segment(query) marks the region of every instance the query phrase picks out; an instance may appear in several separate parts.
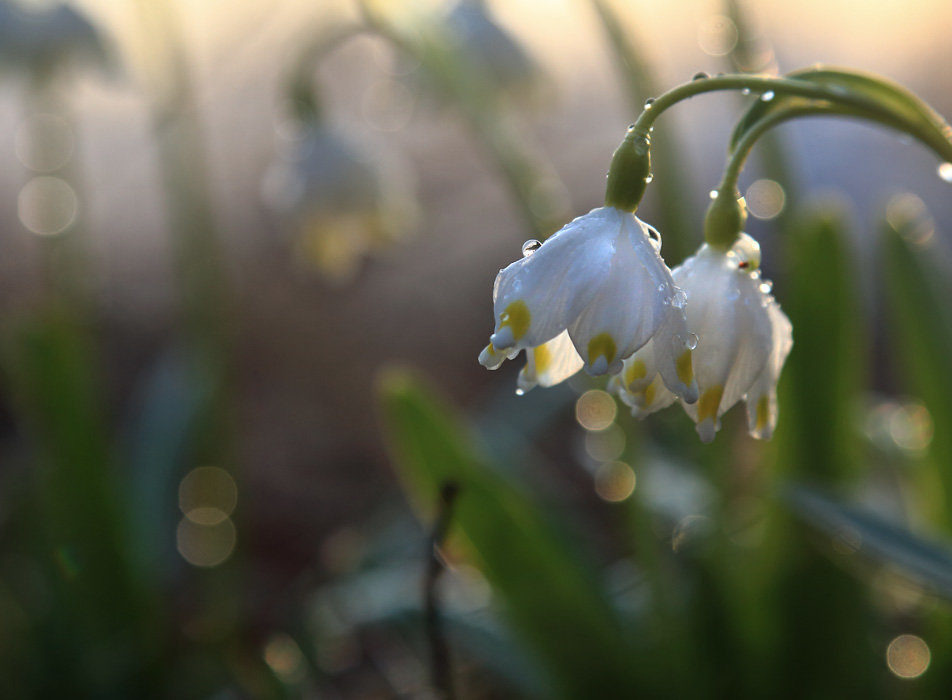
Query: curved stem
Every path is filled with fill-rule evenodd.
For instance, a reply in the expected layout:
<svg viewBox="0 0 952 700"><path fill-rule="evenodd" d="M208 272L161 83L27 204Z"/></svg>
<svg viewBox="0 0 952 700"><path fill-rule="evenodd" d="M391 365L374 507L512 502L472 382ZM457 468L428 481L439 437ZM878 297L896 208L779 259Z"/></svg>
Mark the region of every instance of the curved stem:
<svg viewBox="0 0 952 700"><path fill-rule="evenodd" d="M542 156L527 146L526 139L519 133L498 104L494 94L479 76L474 75L471 67L455 53L451 45L438 37L423 35L411 38L392 25L381 13L362 0L359 4L368 30L387 40L398 50L420 60L437 88L455 104L473 132L494 160L522 211L532 236L543 240L560 228L565 216L565 207L559 196L540 183L562 183L556 172Z"/></svg>
<svg viewBox="0 0 952 700"><path fill-rule="evenodd" d="M767 131L782 123L796 118L808 116L838 116L869 120L914 135L914 131L900 121L883 119L879 113L863 112L841 110L828 104L818 103L807 103L779 110L763 117L744 132L743 137L735 144L730 152L718 190L721 191L727 188L731 191L736 189L739 177L754 145Z"/></svg>
<svg viewBox="0 0 952 700"><path fill-rule="evenodd" d="M804 107L796 109L775 112L763 118L747 131L730 154L719 186L718 191L734 192L737 188L739 177L755 144L764 133L783 122L793 118L821 112L821 108Z"/></svg>
<svg viewBox="0 0 952 700"><path fill-rule="evenodd" d="M300 54L290 73L289 86L294 102L293 108L299 117L321 118L323 111L318 89L315 84L315 69L319 62L327 55L351 39L369 31L368 26L357 24L342 24L324 31L315 38Z"/></svg>
<svg viewBox="0 0 952 700"><path fill-rule="evenodd" d="M882 111L875 102L846 92L836 91L805 81L788 78L739 74L728 74L694 81L677 86L648 103L634 124L635 131L646 135L660 114L677 103L703 93L728 90L748 90L753 93L766 94L771 92L781 95L797 96L851 106L876 112Z"/></svg>

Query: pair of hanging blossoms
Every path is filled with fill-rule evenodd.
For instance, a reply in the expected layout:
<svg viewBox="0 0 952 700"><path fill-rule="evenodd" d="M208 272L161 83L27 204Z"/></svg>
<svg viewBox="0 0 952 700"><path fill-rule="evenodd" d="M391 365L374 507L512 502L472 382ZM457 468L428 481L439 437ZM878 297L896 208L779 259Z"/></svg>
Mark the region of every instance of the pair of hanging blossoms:
<svg viewBox="0 0 952 700"><path fill-rule="evenodd" d="M771 285L760 277L760 245L743 231L747 211L737 191L738 177L755 141L769 128L795 117L820 114L856 117L884 124L912 135L948 161L952 161L952 130L938 114L904 89L875 76L820 67L780 76L725 75L684 84L649 102L614 155L608 177L605 205L577 218L540 245L531 242L524 247L524 257L499 272L493 290L495 330L478 360L492 370L525 349L527 361L518 378L518 391L557 384L584 368L590 375L612 374L609 385L639 418L678 402L694 421L703 442L714 440L723 413L742 400L746 403L749 432L754 438L769 439L777 423L776 385L792 345L792 325L770 293ZM733 89L761 95L738 123L731 140L730 158L704 222L705 244L680 266L670 271L660 256L660 235L634 215L650 177L650 130L661 111L682 100L706 91Z"/></svg>
<svg viewBox="0 0 952 700"><path fill-rule="evenodd" d="M605 205L581 216L499 273L493 290L496 327L479 359L483 365L493 370L525 349L528 359L517 380L520 391L557 384L583 368L591 375L613 374L610 384L637 416L644 416L679 401L697 424L702 440L712 441L722 413L744 397L748 401L751 434L768 438L776 421L775 386L792 341L790 324L759 278L759 246L746 233L725 248L704 244L697 254L672 272L661 259L661 235L634 215L630 177L626 173L648 143L632 129L613 159ZM648 171L635 166L636 175L643 183Z"/></svg>

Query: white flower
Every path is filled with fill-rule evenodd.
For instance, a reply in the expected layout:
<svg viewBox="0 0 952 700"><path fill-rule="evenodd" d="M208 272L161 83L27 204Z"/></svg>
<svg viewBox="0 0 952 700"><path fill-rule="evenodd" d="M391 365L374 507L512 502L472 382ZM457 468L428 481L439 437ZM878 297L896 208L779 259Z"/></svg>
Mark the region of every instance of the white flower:
<svg viewBox="0 0 952 700"><path fill-rule="evenodd" d="M371 150L337 130L316 121L301 126L265 175L262 185L262 194L266 202L283 217L295 234L294 244L301 258L314 265L331 281L344 282L354 275L362 257L368 252L408 236L417 218L417 206L413 195L412 172L392 152L379 149Z"/></svg>
<svg viewBox="0 0 952 700"><path fill-rule="evenodd" d="M7 60L37 72L49 70L59 61L84 54L103 64L107 62L107 53L101 36L92 23L81 13L69 5L61 4L51 7L34 8L11 0L0 0L0 61Z"/></svg>
<svg viewBox="0 0 952 700"><path fill-rule="evenodd" d="M697 399L697 388L693 378L683 299L659 253L660 237L632 214L607 205L578 217L529 254L499 272L494 287L495 330L480 357L481 364L493 370L525 348L530 358L520 377L520 388L526 390L537 383L546 386L555 384L584 367L591 375L620 371L623 359L650 342L667 350L659 353L657 366L668 389L690 403Z"/></svg>
<svg viewBox="0 0 952 700"><path fill-rule="evenodd" d="M450 35L465 55L490 77L501 88L525 92L537 75L537 67L521 45L493 19L484 0L461 0L455 4L446 17L446 22Z"/></svg>
<svg viewBox="0 0 952 700"><path fill-rule="evenodd" d="M696 404L683 406L695 422L702 441L710 442L720 426L719 417L742 398L746 401L750 434L763 440L771 436L777 420L776 385L784 362L792 346L792 326L770 293L770 285L762 280L759 272L760 246L748 235L742 234L729 251L720 251L705 244L698 252L673 271L674 280L687 296L687 328L699 338L693 360L700 397ZM623 401L633 406L635 415L643 415L671 404L675 398L656 383L651 348L647 348L628 359L615 384Z"/></svg>

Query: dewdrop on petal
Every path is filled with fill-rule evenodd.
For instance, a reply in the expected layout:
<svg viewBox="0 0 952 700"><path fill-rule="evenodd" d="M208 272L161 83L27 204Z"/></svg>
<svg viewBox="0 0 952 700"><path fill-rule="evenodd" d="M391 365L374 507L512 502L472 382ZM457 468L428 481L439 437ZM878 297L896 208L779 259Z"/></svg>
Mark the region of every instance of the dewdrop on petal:
<svg viewBox="0 0 952 700"><path fill-rule="evenodd" d="M419 215L413 192L412 173L393 153L377 148L372 150L328 125L315 120L302 125L266 173L262 185L262 197L281 217L292 233L293 244L299 257L332 281L344 282L354 275L361 260L366 254L409 237Z"/></svg>
<svg viewBox="0 0 952 700"><path fill-rule="evenodd" d="M607 205L575 219L529 254L499 272L493 290L496 325L488 346L480 353L480 363L493 370L525 349L531 356L519 379L523 391L537 384L548 386L563 380L583 367L593 376L620 371L624 359L653 339L672 347L678 337L685 342L683 354L690 364L685 314L680 297L649 228L631 213ZM677 355L673 351L657 358L668 389L689 401L697 398L693 377L685 382L677 373Z"/></svg>

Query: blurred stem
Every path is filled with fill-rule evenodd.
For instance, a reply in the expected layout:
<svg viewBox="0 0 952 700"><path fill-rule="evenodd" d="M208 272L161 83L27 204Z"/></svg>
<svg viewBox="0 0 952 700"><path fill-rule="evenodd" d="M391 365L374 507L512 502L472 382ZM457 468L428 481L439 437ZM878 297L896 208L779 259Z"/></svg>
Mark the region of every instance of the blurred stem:
<svg viewBox="0 0 952 700"><path fill-rule="evenodd" d="M39 644L54 661L58 673L41 681L48 694L93 693L105 682L130 691L136 684L155 685L154 661L163 640L161 624L153 614L149 588L135 562L127 525L129 514L108 442L91 289L93 269L82 226L82 204L78 201L78 210L63 231L37 235L42 280L41 299L27 317L8 324L4 337L2 362L17 414L35 451L35 508L29 508L30 525L36 529L35 563L49 588L37 615ZM60 73L45 72L29 77L24 98L27 121L42 114L63 120L73 141L75 137L69 106L63 95ZM39 160L40 172L67 184L79 201L75 143L69 155L55 150L55 144L39 138L28 144L33 161ZM130 662L102 672L79 661L76 649L113 649L119 637ZM64 633L73 639L64 644Z"/></svg>
<svg viewBox="0 0 952 700"><path fill-rule="evenodd" d="M683 692L690 684L685 685L684 679L678 676L677 669L691 667L695 657L679 607L672 584L673 578L665 568L666 560L660 539L652 532L650 510L641 488L637 488L628 501L627 513L628 529L632 534L636 553L636 560L642 569L650 591L650 617L654 618L657 637L664 643L665 648L661 655L664 660L664 669L650 669L666 678L671 687Z"/></svg>
<svg viewBox="0 0 952 700"><path fill-rule="evenodd" d="M654 180L659 196L658 203L665 246L665 259L672 265L683 259L689 251L688 234L693 226L689 208L677 193L683 191L688 180L687 174L681 166L683 162L675 139L667 137L663 134L652 134L651 150L655 161L664 164L653 172ZM619 19L608 6L606 0L590 0L610 43L617 66L622 75L632 113L640 112L649 96L657 92L657 86L653 78L653 72L639 49L624 30Z"/></svg>
<svg viewBox="0 0 952 700"><path fill-rule="evenodd" d="M318 65L327 55L351 39L367 32L367 27L357 24L339 24L328 28L324 28L301 52L290 73L289 82L294 111L297 117L303 121L321 121L325 115L324 107L316 84L315 73Z"/></svg>
<svg viewBox="0 0 952 700"><path fill-rule="evenodd" d="M62 165L52 170L44 170L42 174L56 177L70 186L78 200L78 210L74 219L65 230L54 234L36 234L41 250L40 261L44 286L44 295L61 303L67 303L77 318L88 318L91 312L89 295L91 270L90 259L82 229L82 209L75 174L78 169L75 162L78 149L74 143L73 154ZM50 115L62 119L69 129L70 137L75 139L72 116L56 82L57 75L42 74L29 80L25 97L27 120L38 115ZM44 156L51 155L50 145L41 139L37 139L29 144L34 156L43 160Z"/></svg>
<svg viewBox="0 0 952 700"><path fill-rule="evenodd" d="M545 184L559 181L554 171L526 148L525 138L513 130L500 108L495 93L482 77L443 40L431 34L412 39L404 35L366 1L362 0L360 5L368 26L400 50L420 60L421 64L442 91L451 98L468 122L475 135L492 156L515 198L532 233L542 240L559 228L564 217L564 208L556 196L547 191Z"/></svg>
<svg viewBox="0 0 952 700"><path fill-rule="evenodd" d="M737 30L738 38L734 49L727 55L734 72L750 74L774 74L777 70L777 63L773 47L768 39L754 30L746 8L747 0L726 0L725 5L726 14L734 23ZM762 139L760 149L761 153L760 160L767 175L776 181L785 183L784 188L790 201L796 201L798 197L796 184L783 143L775 134L769 134ZM790 207L784 207L776 219L779 230L785 230L789 223Z"/></svg>
<svg viewBox="0 0 952 700"><path fill-rule="evenodd" d="M159 163L169 211L169 227L181 297L184 333L198 370L209 377L214 387L205 418L205 450L212 452L208 456L220 459L224 443L225 384L228 313L226 306L223 258L217 226L212 213L200 123L190 81L188 66L181 51L172 8L165 2L139 0L138 5L144 28L155 43L152 49L165 60L156 80L152 119L158 145Z"/></svg>
<svg viewBox="0 0 952 700"><path fill-rule="evenodd" d="M200 115L177 25L176 4L160 0L139 0L136 5L145 39L151 42L148 48L158 60L152 79L151 119L157 145L159 171L165 191L174 272L180 297L179 335L184 341L188 366L198 381L209 388L195 411L195 426L181 460L172 467L184 470L203 464L214 465L234 474L235 466L230 408L230 350L232 319L228 303L225 257L213 212ZM240 575L239 547L228 563L211 570L193 572L199 602L196 619L219 635L240 638L247 634L249 622L241 616L242 588L246 577ZM247 667L247 675L267 674L262 666Z"/></svg>
<svg viewBox="0 0 952 700"><path fill-rule="evenodd" d="M455 482L447 482L441 485L437 513L431 533L427 540L427 563L424 581L424 622L431 653L431 672L433 686L443 700L454 700L456 696L454 688L451 657L440 614L437 587L439 579L445 568L444 563L439 551L449 529L459 488Z"/></svg>

